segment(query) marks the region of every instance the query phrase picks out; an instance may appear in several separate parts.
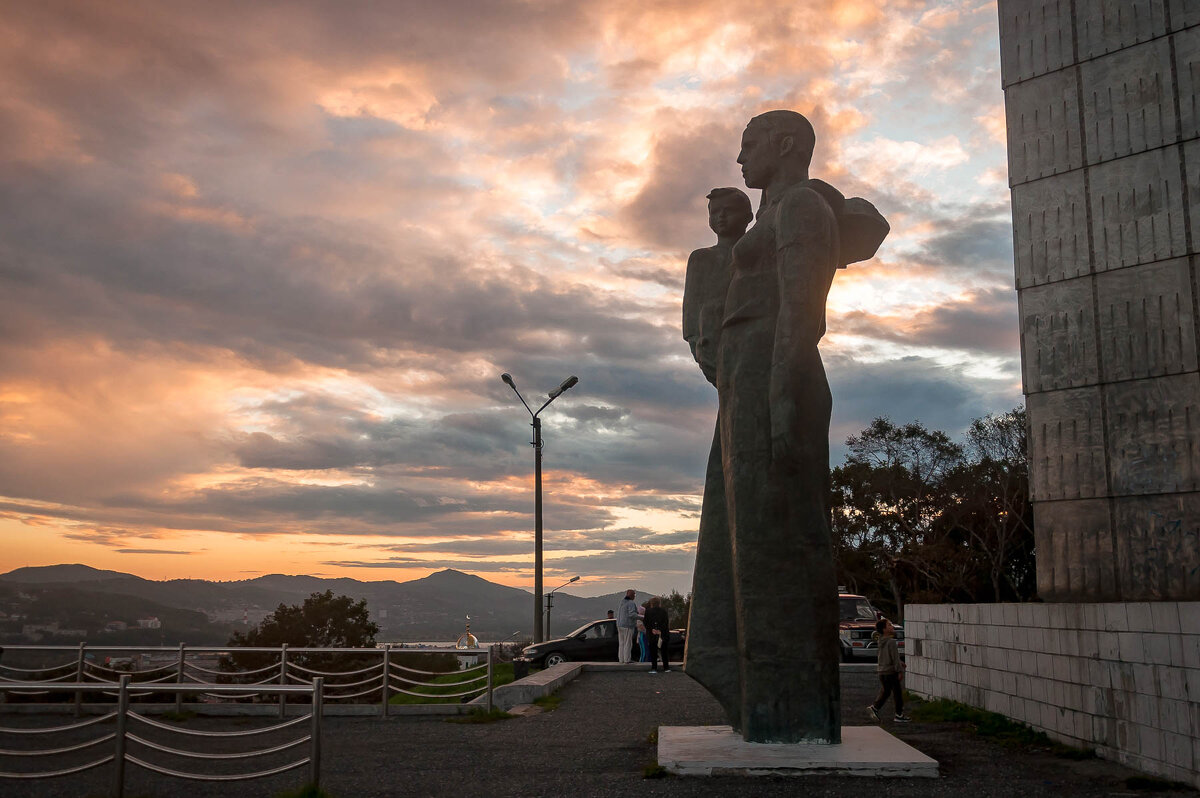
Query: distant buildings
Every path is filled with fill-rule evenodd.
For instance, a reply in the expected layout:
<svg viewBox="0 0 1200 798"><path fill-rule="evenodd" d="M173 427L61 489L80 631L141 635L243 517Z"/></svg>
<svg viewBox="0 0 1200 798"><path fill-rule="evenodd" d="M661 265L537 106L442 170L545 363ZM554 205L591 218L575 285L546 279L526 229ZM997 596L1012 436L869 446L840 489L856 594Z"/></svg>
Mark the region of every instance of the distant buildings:
<svg viewBox="0 0 1200 798"><path fill-rule="evenodd" d="M48 636L63 637L86 638L88 634L87 630L77 629L60 628L57 622L40 624L24 624L21 628L22 636L35 642L39 641Z"/></svg>

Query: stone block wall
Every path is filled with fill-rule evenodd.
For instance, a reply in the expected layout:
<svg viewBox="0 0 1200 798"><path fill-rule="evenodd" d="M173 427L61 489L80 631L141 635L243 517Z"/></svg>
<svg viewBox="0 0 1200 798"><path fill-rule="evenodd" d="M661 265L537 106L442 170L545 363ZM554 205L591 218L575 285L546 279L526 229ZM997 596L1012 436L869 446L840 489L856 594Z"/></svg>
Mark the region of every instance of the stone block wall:
<svg viewBox="0 0 1200 798"><path fill-rule="evenodd" d="M1095 749L1099 755L1156 776L1200 786L1200 602L1136 602L1128 603L1049 603L906 606L907 689L926 698L946 698L993 711L1035 728L1066 744Z"/></svg>
<svg viewBox="0 0 1200 798"><path fill-rule="evenodd" d="M1014 231L1015 277L1020 306L1023 378L1029 418L1029 454L1037 540L1039 596L1048 601L1200 600L1200 296L1200 3L1188 0L998 0Z"/></svg>

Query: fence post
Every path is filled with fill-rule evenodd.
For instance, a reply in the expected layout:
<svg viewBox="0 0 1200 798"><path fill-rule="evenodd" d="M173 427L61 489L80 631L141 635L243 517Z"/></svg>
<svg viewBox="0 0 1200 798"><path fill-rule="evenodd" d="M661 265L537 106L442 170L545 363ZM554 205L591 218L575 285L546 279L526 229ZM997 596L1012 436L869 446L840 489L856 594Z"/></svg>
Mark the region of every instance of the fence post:
<svg viewBox="0 0 1200 798"><path fill-rule="evenodd" d="M125 766L127 717L128 713L130 674L122 674L120 677L115 737L113 792L114 798L123 798L125 784L124 780Z"/></svg>
<svg viewBox="0 0 1200 798"><path fill-rule="evenodd" d="M287 677L287 661L288 643L283 643L281 649L281 655L279 681L280 686L288 684ZM286 715L286 693L281 691L279 701L279 717L283 719Z"/></svg>
<svg viewBox="0 0 1200 798"><path fill-rule="evenodd" d="M489 646L487 655L486 710L489 715L493 711L494 661L495 644Z"/></svg>
<svg viewBox="0 0 1200 798"><path fill-rule="evenodd" d="M76 683L82 683L83 679L85 658L85 651L86 643L82 642L79 645L77 664L75 679ZM76 691L74 701L75 705L74 709L76 718L82 716L82 691Z"/></svg>
<svg viewBox="0 0 1200 798"><path fill-rule="evenodd" d="M185 655L186 644L182 642L179 645L176 680L177 684L182 684L184 680ZM176 692L175 712L180 715L183 710L182 701L183 703L183 692Z"/></svg>
<svg viewBox="0 0 1200 798"><path fill-rule="evenodd" d="M381 713L382 717L387 717L389 713L390 662L391 648L391 642L385 645L383 656L382 692Z"/></svg>
<svg viewBox="0 0 1200 798"><path fill-rule="evenodd" d="M310 779L314 788L319 788L320 770L321 727L323 711L323 677L314 677L312 684L313 688L312 699L311 743L310 766Z"/></svg>

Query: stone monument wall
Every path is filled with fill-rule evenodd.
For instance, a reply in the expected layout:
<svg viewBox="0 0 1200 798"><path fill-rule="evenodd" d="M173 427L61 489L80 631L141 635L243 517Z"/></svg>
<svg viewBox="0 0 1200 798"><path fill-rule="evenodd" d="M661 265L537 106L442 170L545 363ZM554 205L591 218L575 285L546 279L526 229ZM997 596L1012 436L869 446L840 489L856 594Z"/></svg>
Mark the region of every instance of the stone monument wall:
<svg viewBox="0 0 1200 798"><path fill-rule="evenodd" d="M1200 3L1196 0L999 0L1002 75L1005 94L1024 386L1027 399L1031 493L1034 506L1039 598L1048 603L977 605L910 605L905 609L910 690L927 697L943 697L986 708L1143 771L1200 786L1200 555L1200 323L1197 245L1200 241Z"/></svg>
<svg viewBox="0 0 1200 798"><path fill-rule="evenodd" d="M1193 0L999 0L999 11L1024 382L1030 428L1031 488L1035 515L1039 596L1046 601L1186 600L1200 598L1200 341L1197 245L1200 241L1200 3Z"/></svg>
<svg viewBox="0 0 1200 798"><path fill-rule="evenodd" d="M1099 755L1160 777L1200 787L1200 602L1120 602L1116 603L1049 604L910 605L906 608L907 688L922 696L947 698L999 713L1030 726L1065 744L1096 750Z"/></svg>

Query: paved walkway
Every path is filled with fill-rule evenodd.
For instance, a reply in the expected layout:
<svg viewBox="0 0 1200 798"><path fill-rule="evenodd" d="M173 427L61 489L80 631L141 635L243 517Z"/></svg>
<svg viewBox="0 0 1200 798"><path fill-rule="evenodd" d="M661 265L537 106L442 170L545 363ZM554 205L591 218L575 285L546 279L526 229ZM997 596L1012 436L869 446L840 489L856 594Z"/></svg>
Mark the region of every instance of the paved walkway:
<svg viewBox="0 0 1200 798"><path fill-rule="evenodd" d="M412 717L326 719L322 785L336 798L371 798L377 796L489 796L521 798L560 796L628 798L633 795L717 797L772 796L860 796L864 798L1046 796L1106 797L1142 795L1124 784L1134 772L1101 760L1069 761L1039 751L1014 751L973 736L953 724L912 724L894 729L900 737L940 762L942 776L938 780L821 776L788 779L733 777L644 779L643 769L654 762L655 747L650 738L659 725L704 725L724 722L715 701L681 671L668 673L586 672L562 690L562 705L554 711L489 724L469 725L447 723L443 719ZM141 798L165 796L271 796L301 783L299 772L254 782L201 784L154 776L131 765L127 796ZM107 795L108 769L91 774L31 783L0 783L4 798L74 798ZM843 669L844 725L866 725L865 705L874 697L875 679L868 669ZM192 719L187 728L229 728L263 724L265 719ZM1196 791L1145 793L1147 795L1197 797ZM13 725L12 716L0 716L0 724Z"/></svg>

